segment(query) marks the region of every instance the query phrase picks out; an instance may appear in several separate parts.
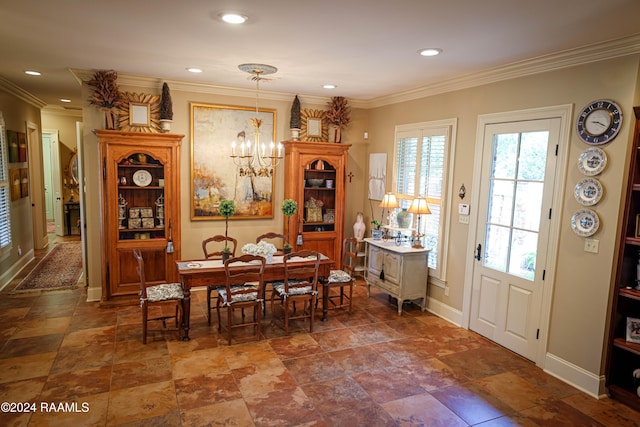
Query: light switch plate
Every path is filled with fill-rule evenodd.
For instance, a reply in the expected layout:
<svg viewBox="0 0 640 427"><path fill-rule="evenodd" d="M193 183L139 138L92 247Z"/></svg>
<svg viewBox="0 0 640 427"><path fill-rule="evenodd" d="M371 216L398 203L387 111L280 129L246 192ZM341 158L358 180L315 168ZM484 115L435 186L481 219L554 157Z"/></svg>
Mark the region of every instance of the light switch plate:
<svg viewBox="0 0 640 427"><path fill-rule="evenodd" d="M598 253L599 251L599 240L597 239L585 239L585 243L584 250L586 252L594 253Z"/></svg>
<svg viewBox="0 0 640 427"><path fill-rule="evenodd" d="M459 223L464 224L469 224L469 215L459 215Z"/></svg>

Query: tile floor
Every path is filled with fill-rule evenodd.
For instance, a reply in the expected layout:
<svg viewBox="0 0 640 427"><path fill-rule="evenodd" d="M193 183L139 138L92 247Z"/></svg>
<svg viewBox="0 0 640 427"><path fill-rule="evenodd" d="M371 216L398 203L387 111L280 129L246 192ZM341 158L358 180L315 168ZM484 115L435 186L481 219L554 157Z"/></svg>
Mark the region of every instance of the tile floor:
<svg viewBox="0 0 640 427"><path fill-rule="evenodd" d="M193 292L191 342L180 342L173 331L151 331L148 345L142 345L139 307L103 308L87 302L84 290L23 294L0 293L0 394L2 402L37 403L35 413L0 413L1 426L116 426L202 426L206 425L269 426L479 426L640 426L640 414L612 399L595 399L546 374L531 363L469 331L460 328L410 305L400 318L392 301L378 291L368 298L361 283L356 287L355 310L351 315L333 310L327 323L318 322L310 335L300 323L289 337L284 337L281 329L264 322L264 341L226 345L226 340L217 333L217 325L206 326L205 291Z"/></svg>

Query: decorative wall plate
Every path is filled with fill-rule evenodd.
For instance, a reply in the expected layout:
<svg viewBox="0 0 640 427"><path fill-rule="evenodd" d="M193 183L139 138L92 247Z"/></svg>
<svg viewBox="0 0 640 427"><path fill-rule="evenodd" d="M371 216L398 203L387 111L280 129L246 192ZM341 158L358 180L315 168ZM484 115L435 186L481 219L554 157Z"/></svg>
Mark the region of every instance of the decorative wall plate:
<svg viewBox="0 0 640 427"><path fill-rule="evenodd" d="M151 183L152 179L152 176L150 172L146 170L137 170L133 175L132 179L135 185L143 187L147 186Z"/></svg>
<svg viewBox="0 0 640 427"><path fill-rule="evenodd" d="M600 183L597 179L593 178L585 178L578 182L576 186L574 191L574 195L577 201L581 204L585 206L592 206L598 203L601 198L603 194L603 189Z"/></svg>
<svg viewBox="0 0 640 427"><path fill-rule="evenodd" d="M574 232L578 235L584 237L588 237L594 234L598 230L599 226L599 218L597 214L593 210L587 209L582 209L577 212L572 216L571 221L571 226Z"/></svg>
<svg viewBox="0 0 640 427"><path fill-rule="evenodd" d="M607 157L605 152L601 149L596 147L592 147L582 152L578 160L578 167L581 172L582 173L587 176L594 176L600 174L606 166L607 162Z"/></svg>

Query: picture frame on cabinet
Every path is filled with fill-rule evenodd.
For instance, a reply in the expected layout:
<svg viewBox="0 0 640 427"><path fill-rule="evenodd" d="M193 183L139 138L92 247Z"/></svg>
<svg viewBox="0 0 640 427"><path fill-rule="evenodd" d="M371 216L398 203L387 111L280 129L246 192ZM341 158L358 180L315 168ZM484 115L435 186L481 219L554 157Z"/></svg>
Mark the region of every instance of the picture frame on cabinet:
<svg viewBox="0 0 640 427"><path fill-rule="evenodd" d="M640 344L640 319L637 318L627 317L626 337L626 341Z"/></svg>
<svg viewBox="0 0 640 427"><path fill-rule="evenodd" d="M244 168L236 165L231 156L234 150L239 154L241 144L250 142L254 145L255 132L251 122L256 116L256 108L198 103L192 102L190 106L191 140L191 169L190 173L191 191L191 220L226 220L218 211L219 202L224 199L234 201L236 205L236 213L229 220L264 218L274 218L274 202L273 200L275 168L269 173L248 174ZM271 141L276 141L276 110L259 108L257 117L263 121L260 127L260 143L269 146Z"/></svg>
<svg viewBox="0 0 640 427"><path fill-rule="evenodd" d="M326 111L310 109L303 109L301 112L301 124L300 137L301 141L316 142L328 141L328 127L325 121Z"/></svg>
<svg viewBox="0 0 640 427"><path fill-rule="evenodd" d="M125 92L121 94L123 99L118 110L119 117L118 121L120 130L129 132L160 133L159 111L160 109L160 96L141 93L135 93Z"/></svg>

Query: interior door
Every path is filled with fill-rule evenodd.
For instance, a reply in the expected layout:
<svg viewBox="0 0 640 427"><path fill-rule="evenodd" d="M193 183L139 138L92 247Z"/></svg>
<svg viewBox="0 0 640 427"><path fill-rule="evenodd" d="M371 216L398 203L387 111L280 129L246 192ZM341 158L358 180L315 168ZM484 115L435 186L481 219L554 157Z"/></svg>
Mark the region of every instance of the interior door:
<svg viewBox="0 0 640 427"><path fill-rule="evenodd" d="M472 286L470 328L501 345L529 359L535 359L543 289L543 283L549 235L557 152L560 130L560 119L549 119L486 125L484 139L477 227L475 231L476 250Z"/></svg>

